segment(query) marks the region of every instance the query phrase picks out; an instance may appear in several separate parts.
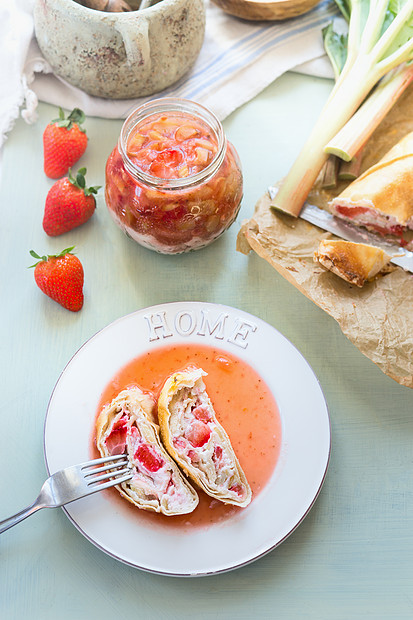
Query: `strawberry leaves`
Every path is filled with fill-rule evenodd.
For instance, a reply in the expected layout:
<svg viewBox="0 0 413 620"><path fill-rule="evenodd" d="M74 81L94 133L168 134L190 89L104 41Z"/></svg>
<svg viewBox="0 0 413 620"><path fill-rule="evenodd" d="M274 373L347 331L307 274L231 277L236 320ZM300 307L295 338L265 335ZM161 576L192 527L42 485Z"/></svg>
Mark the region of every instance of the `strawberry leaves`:
<svg viewBox="0 0 413 620"><path fill-rule="evenodd" d="M30 254L33 258L38 259L37 262L32 265L29 266L29 268L33 268L40 262L46 262L48 259L53 258L58 258L63 256L66 254L70 253L74 250L75 246L70 247L63 250L58 254L54 255L47 255L39 256L35 251L31 250L30 249Z"/></svg>
<svg viewBox="0 0 413 620"><path fill-rule="evenodd" d="M52 120L50 124L55 124L59 127L70 129L74 123L78 125L80 130L85 133L85 130L81 126L85 121L85 115L83 111L79 108L74 108L66 119L63 109L59 106L59 118Z"/></svg>
<svg viewBox="0 0 413 620"><path fill-rule="evenodd" d="M98 190L103 186L97 186L86 188L86 181L85 177L87 170L86 168L80 168L77 173L75 179L73 176L69 168L68 174L68 178L71 183L76 187L82 190L86 196L93 194L97 194Z"/></svg>

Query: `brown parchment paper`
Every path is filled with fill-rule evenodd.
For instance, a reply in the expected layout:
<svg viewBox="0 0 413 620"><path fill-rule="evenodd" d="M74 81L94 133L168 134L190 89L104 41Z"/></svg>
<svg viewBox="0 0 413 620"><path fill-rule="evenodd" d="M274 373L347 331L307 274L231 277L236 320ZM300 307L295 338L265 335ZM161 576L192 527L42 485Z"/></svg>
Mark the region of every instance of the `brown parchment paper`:
<svg viewBox="0 0 413 620"><path fill-rule="evenodd" d="M277 271L306 296L335 319L346 336L387 375L402 385L413 387L413 275L398 267L366 284L361 289L346 282L313 261L313 255L321 239L334 236L298 218L274 212L270 207L270 199L267 191L258 201L252 218L243 222L237 240L237 250L245 254L253 250L272 265ZM408 132L413 130L413 85L411 85L375 131L364 150L362 166L362 172L377 161ZM332 191L323 191L317 181L309 197L309 201L323 208L327 208L327 202L347 185L343 183Z"/></svg>

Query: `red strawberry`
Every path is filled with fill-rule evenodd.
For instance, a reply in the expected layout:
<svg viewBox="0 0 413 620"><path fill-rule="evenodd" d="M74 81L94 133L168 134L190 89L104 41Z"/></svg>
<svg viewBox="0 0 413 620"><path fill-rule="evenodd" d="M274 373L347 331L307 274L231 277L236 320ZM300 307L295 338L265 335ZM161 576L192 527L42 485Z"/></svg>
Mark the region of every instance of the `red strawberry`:
<svg viewBox="0 0 413 620"><path fill-rule="evenodd" d="M73 247L64 250L57 255L40 256L31 249L30 254L39 261L31 266L35 268L34 273L35 280L39 288L48 296L65 308L74 312L78 311L82 308L84 299L83 293L84 273L82 265L79 259L70 252L75 248Z"/></svg>
<svg viewBox="0 0 413 620"><path fill-rule="evenodd" d="M50 236L57 236L83 224L93 215L96 205L95 195L101 186L87 188L85 178L86 168L80 168L75 179L71 174L70 169L68 176L55 182L49 191L46 198L43 225L44 231Z"/></svg>
<svg viewBox="0 0 413 620"><path fill-rule="evenodd" d="M59 118L52 121L46 127L43 134L44 160L44 172L50 178L56 179L61 177L66 174L69 168L82 156L86 149L88 140L85 131L81 126L85 119L83 111L75 107L66 120L63 110L59 107Z"/></svg>

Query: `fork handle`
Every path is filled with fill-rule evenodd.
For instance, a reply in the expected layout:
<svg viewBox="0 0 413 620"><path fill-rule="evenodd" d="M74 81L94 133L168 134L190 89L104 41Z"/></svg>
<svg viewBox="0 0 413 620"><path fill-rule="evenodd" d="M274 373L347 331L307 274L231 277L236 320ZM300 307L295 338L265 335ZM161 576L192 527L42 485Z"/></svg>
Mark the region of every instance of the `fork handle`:
<svg viewBox="0 0 413 620"><path fill-rule="evenodd" d="M45 507L44 505L40 504L36 500L33 504L14 515L1 521L0 522L0 534L25 519L31 515L35 512Z"/></svg>

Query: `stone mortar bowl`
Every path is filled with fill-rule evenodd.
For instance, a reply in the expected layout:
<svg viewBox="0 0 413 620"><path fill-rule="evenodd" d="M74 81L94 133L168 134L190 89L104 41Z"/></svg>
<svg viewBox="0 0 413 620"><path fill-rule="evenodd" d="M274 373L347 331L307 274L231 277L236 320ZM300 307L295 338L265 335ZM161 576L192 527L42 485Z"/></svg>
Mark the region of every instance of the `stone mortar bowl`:
<svg viewBox="0 0 413 620"><path fill-rule="evenodd" d="M145 10L117 13L109 13L88 8L72 0L35 0L34 11L35 34L41 51L55 73L71 84L92 95L112 99L121 99L147 96L158 92L179 80L193 65L200 51L204 39L205 27L205 9L203 0L163 0ZM140 3L133 0L129 3L134 10Z"/></svg>

